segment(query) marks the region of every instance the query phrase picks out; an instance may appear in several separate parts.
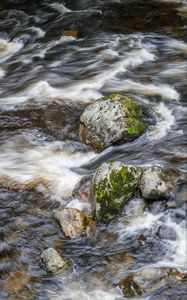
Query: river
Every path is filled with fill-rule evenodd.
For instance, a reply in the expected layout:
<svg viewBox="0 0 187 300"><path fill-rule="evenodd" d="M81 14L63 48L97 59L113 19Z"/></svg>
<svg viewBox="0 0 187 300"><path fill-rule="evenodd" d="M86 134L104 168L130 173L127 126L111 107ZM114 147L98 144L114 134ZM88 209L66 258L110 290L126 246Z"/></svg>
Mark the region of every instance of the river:
<svg viewBox="0 0 187 300"><path fill-rule="evenodd" d="M83 176L92 174L102 162L119 160L125 163L143 166L156 164L169 168L180 176L186 174L187 120L186 104L187 100L187 1L167 0L158 1L124 0L109 0L23 1L0 1L0 299L21 300L27 299L38 300L117 300L126 299L117 285L124 274L149 266L174 266L183 272L187 271L186 244L186 203L187 184L182 182L179 191L169 203L159 201L145 207L141 199L134 199L126 212L129 218L127 223L125 213L108 225L100 224L91 239L66 240L63 236L60 229L50 215L58 207L74 207L90 211L89 203L80 201L72 196L72 192ZM148 106L154 111L157 121L142 137L131 143L110 147L98 154L92 151L80 142L77 130L79 117L86 105L102 96L111 94L116 92L127 95ZM66 276L60 274L50 277L42 270L38 259L42 251L48 247L54 247L71 261L74 271ZM187 287L173 285L157 291L148 297L140 297L137 299L165 299L182 300L187 298ZM175 230L178 237L175 241L161 240L155 237L155 230L161 224L167 224ZM148 235L148 242L142 241L141 237L146 231Z"/></svg>

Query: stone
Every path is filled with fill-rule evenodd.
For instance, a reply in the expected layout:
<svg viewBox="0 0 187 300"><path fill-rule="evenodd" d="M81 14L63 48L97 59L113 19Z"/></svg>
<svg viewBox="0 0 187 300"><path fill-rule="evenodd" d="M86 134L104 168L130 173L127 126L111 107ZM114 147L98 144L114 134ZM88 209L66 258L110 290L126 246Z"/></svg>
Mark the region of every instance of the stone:
<svg viewBox="0 0 187 300"><path fill-rule="evenodd" d="M107 147L116 144L132 141L142 135L153 121L154 117L150 111L147 107L127 97L117 94L112 94L114 95L104 97L87 106L80 118L80 124L79 129L81 141L90 146L97 151L101 151Z"/></svg>
<svg viewBox="0 0 187 300"><path fill-rule="evenodd" d="M170 189L170 183L167 181L169 180L165 170L162 167L158 166L153 166L146 168L143 172L142 177L140 183L140 188L142 195L143 198L153 200L158 200L167 199L169 198L171 194Z"/></svg>
<svg viewBox="0 0 187 300"><path fill-rule="evenodd" d="M156 234L160 239L173 240L173 241L176 240L177 236L176 232L175 231L175 230L168 226L164 225L160 225L157 230L156 233Z"/></svg>
<svg viewBox="0 0 187 300"><path fill-rule="evenodd" d="M57 251L53 248L48 248L42 252L41 257L40 256L42 266L47 272L48 273L52 275L53 274L55 274L63 270L67 265L67 263L64 258L59 255Z"/></svg>
<svg viewBox="0 0 187 300"><path fill-rule="evenodd" d="M138 187L139 181L142 173L141 168L134 166L127 166L120 162L111 162L107 163L103 163L96 171L93 177L91 189L91 196L94 203L94 209L96 217L99 221L107 222L111 220L120 214L125 204L135 193Z"/></svg>
<svg viewBox="0 0 187 300"><path fill-rule="evenodd" d="M80 236L85 234L90 235L90 233L95 227L95 222L91 217L86 215L81 211L77 209L73 208L65 208L63 209L55 212L54 215L55 220L59 223L63 232L65 236L66 237L71 239L80 237Z"/></svg>
<svg viewBox="0 0 187 300"><path fill-rule="evenodd" d="M119 285L123 292L126 297L133 297L151 293L152 292L157 289L163 286L167 283L173 281L179 281L183 279L184 275L180 273L177 269L173 268L158 268L154 267L156 268L149 268L141 270L135 273L130 274L123 280L119 283Z"/></svg>
<svg viewBox="0 0 187 300"><path fill-rule="evenodd" d="M90 196L91 181L90 177L84 177L75 187L72 193L72 196L78 199L82 202L89 202Z"/></svg>

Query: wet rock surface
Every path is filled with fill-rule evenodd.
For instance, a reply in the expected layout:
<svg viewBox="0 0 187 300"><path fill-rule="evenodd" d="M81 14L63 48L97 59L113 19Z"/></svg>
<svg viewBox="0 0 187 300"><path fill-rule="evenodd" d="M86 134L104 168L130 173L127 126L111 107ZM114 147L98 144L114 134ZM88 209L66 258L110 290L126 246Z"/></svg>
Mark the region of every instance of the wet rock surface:
<svg viewBox="0 0 187 300"><path fill-rule="evenodd" d="M59 223L63 232L66 237L71 239L79 237L85 234L89 235L91 231L95 228L95 223L93 219L77 209L71 208L65 208L63 209L55 212L53 216L54 216L55 220Z"/></svg>
<svg viewBox="0 0 187 300"><path fill-rule="evenodd" d="M90 199L90 194L91 184L92 176L87 176L81 180L77 185L73 191L72 196L79 199L82 202L91 202Z"/></svg>
<svg viewBox="0 0 187 300"><path fill-rule="evenodd" d="M79 105L72 103L67 102L59 103L57 99L56 100L48 103L44 101L39 104L35 102L32 104L24 104L21 106L16 107L18 108L7 109L4 111L0 111L0 131L7 130L15 130L29 128L38 128L42 129L53 137L61 139L73 139L79 141L79 132L78 130L79 118L84 109L85 105L84 103L79 103Z"/></svg>
<svg viewBox="0 0 187 300"><path fill-rule="evenodd" d="M171 240L175 240L177 239L177 235L175 231L175 230L168 226L164 225L160 225L157 230L156 232L157 236L161 239Z"/></svg>
<svg viewBox="0 0 187 300"><path fill-rule="evenodd" d="M61 271L62 271L63 267L64 269L66 265L67 264L64 258L61 257L56 250L52 248L47 248L49 249L44 250L40 257L41 263L44 269L50 274L55 274Z"/></svg>
<svg viewBox="0 0 187 300"><path fill-rule="evenodd" d="M180 12L176 9L180 8L180 3L177 4L175 3L159 1L152 0L148 2L141 0L137 0L121 2L108 2L107 4L102 1L87 1L84 3L76 3L71 0L67 0L66 3L70 8L75 9L87 9L90 5L94 8L99 10L103 13L99 16L98 14L98 22L94 24L94 30L104 30L110 32L124 33L138 31L151 32L149 31L163 32L167 34L169 33L175 36L179 37L186 39L184 27L185 19L181 17Z"/></svg>
<svg viewBox="0 0 187 300"><path fill-rule="evenodd" d="M121 213L125 203L136 193L141 175L141 168L133 166L127 166L119 162L112 163L105 163L100 166L96 171L93 178L91 190L93 201L95 202L94 206L95 212L97 219L105 222L109 221L114 218Z"/></svg>
<svg viewBox="0 0 187 300"><path fill-rule="evenodd" d="M142 195L143 198L147 199L158 200L167 199L170 197L171 193L171 186L166 172L163 168L156 166L151 166L153 167L149 167L143 171L142 178L141 177L140 187Z"/></svg>
<svg viewBox="0 0 187 300"><path fill-rule="evenodd" d="M81 138L83 142L90 146L95 150L100 151L109 146L113 144L126 142L131 141L137 138L143 134L146 130L151 122L151 114L149 111L149 109L142 105L127 97L115 94L110 96L102 98L91 104L87 106L80 118L80 125L79 129Z"/></svg>

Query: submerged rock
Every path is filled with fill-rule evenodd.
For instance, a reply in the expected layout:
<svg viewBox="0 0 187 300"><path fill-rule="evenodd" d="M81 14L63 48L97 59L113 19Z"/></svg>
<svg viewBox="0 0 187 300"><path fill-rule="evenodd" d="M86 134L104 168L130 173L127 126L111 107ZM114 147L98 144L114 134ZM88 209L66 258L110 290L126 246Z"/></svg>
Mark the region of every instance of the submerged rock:
<svg viewBox="0 0 187 300"><path fill-rule="evenodd" d="M2 175L0 178L0 188L4 188L11 189L16 191L23 190L34 190L38 188L40 186L46 187L49 185L49 181L47 179L43 178L31 178L31 179L24 182L21 182L17 181L17 178L11 178L10 176L6 175Z"/></svg>
<svg viewBox="0 0 187 300"><path fill-rule="evenodd" d="M31 277L25 270L21 269L17 269L10 273L11 274L7 277L4 285L5 289L9 292L16 292L20 291L26 287L29 282L31 278Z"/></svg>
<svg viewBox="0 0 187 300"><path fill-rule="evenodd" d="M74 37L72 38L77 38L78 34L78 31L70 29L68 30L64 30L62 33L63 36Z"/></svg>
<svg viewBox="0 0 187 300"><path fill-rule="evenodd" d="M95 222L91 217L86 215L82 212L77 209L73 208L65 208L63 209L54 213L54 217L58 222L59 223L64 234L67 238L69 238L73 239L85 234L89 235L94 229L95 227Z"/></svg>
<svg viewBox="0 0 187 300"><path fill-rule="evenodd" d="M131 274L121 281L119 285L123 292L126 297L133 297L138 296L149 293L163 286L169 282L182 280L184 276L177 269L173 268L147 268L149 269L144 269L132 274Z"/></svg>
<svg viewBox="0 0 187 300"><path fill-rule="evenodd" d="M41 255L41 263L43 267L47 272L47 273L51 274L55 274L63 270L67 265L67 263L64 258L60 256L56 250L52 248L47 248L49 249L44 250L42 254Z"/></svg>
<svg viewBox="0 0 187 300"><path fill-rule="evenodd" d="M168 177L165 171L162 167L158 166L147 167L143 172L143 174L140 183L140 187L142 195L143 198L148 199L154 200L163 199L167 199L170 197L171 193L170 188L171 188L171 184L169 184L168 179Z"/></svg>
<svg viewBox="0 0 187 300"><path fill-rule="evenodd" d="M119 162L115 162L111 163L105 163L100 166L96 171L93 178L92 183L91 192L94 203L95 214L98 220L106 222L111 220L121 213L125 203L134 195L138 187L139 181L142 173L141 168L134 166L127 166Z"/></svg>
<svg viewBox="0 0 187 300"><path fill-rule="evenodd" d="M80 124L79 128L81 140L86 144L90 146L97 151L100 151L109 146L113 144L124 142L128 142L133 140L137 138L143 134L151 123L151 119L154 119L150 112L148 108L141 104L136 102L130 98L117 94L113 94L113 95L102 98L87 106L80 118Z"/></svg>
<svg viewBox="0 0 187 300"><path fill-rule="evenodd" d="M84 177L75 187L72 193L72 196L79 199L82 202L89 202L90 196L91 180L92 179L88 176L89 177Z"/></svg>
<svg viewBox="0 0 187 300"><path fill-rule="evenodd" d="M168 226L164 225L160 225L157 230L156 232L157 236L161 239L174 240L176 240L177 236L177 235L174 229Z"/></svg>

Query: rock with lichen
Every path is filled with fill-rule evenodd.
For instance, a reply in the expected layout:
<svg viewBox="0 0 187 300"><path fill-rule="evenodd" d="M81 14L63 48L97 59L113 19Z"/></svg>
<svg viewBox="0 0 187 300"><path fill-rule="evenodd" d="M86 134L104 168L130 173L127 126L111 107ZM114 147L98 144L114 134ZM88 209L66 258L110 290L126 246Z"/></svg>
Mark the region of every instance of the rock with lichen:
<svg viewBox="0 0 187 300"><path fill-rule="evenodd" d="M55 212L54 215L55 220L59 223L63 232L65 236L66 237L71 239L79 237L82 235L85 235L85 233L88 237L94 229L95 227L95 222L92 218L92 217L86 215L81 211L77 209L73 208L65 208L63 209Z"/></svg>
<svg viewBox="0 0 187 300"><path fill-rule="evenodd" d="M47 248L49 249L44 250L41 255L40 259L42 267L48 272L46 273L52 274L50 275L55 274L61 271L67 267L67 263L65 259L61 256L60 256L56 250L52 248Z"/></svg>
<svg viewBox="0 0 187 300"><path fill-rule="evenodd" d="M95 214L97 219L101 221L107 222L111 220L121 213L125 203L132 197L133 197L137 190L142 172L140 167L124 165L123 163L119 162L109 162L101 165L96 171L93 177L91 189L91 196L94 203L94 208Z"/></svg>
<svg viewBox="0 0 187 300"><path fill-rule="evenodd" d="M151 268L143 269L135 273L130 274L124 279L119 283L119 285L123 292L125 296L129 298L148 294L160 288L170 282L180 282L184 277L184 275L174 268L170 268L164 267L166 268Z"/></svg>
<svg viewBox="0 0 187 300"><path fill-rule="evenodd" d="M149 109L145 106L127 97L117 94L112 94L114 95L104 97L87 106L80 118L80 124L79 128L80 136L81 140L86 144L90 146L97 151L100 151L109 146L115 144L132 141L142 135L147 129L149 125L153 123L154 118L152 114Z"/></svg>
<svg viewBox="0 0 187 300"><path fill-rule="evenodd" d="M152 200L156 200L167 199L170 197L171 193L171 183L167 173L162 167L158 166L153 166L146 168L143 172L142 177L140 183L140 187L142 195L143 198Z"/></svg>

